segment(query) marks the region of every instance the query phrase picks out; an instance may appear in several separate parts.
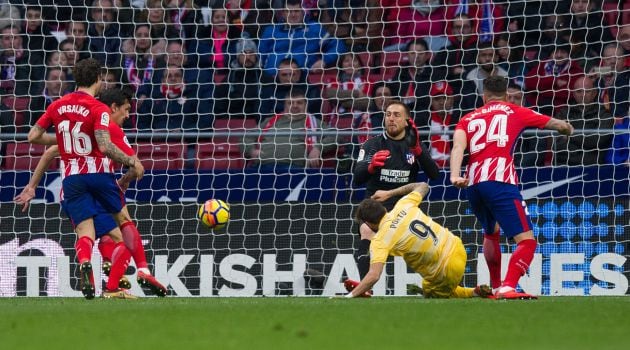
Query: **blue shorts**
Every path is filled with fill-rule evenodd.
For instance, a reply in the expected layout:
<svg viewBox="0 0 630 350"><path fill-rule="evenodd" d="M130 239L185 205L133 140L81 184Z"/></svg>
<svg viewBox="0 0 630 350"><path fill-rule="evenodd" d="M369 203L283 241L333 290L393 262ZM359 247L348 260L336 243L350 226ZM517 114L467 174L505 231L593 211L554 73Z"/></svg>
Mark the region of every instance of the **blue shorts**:
<svg viewBox="0 0 630 350"><path fill-rule="evenodd" d="M97 202L95 204L99 211L93 218L95 230L95 237L100 238L107 234L118 226L114 220L111 214L106 212ZM61 206L65 213L69 216L66 208L65 201L61 201Z"/></svg>
<svg viewBox="0 0 630 350"><path fill-rule="evenodd" d="M103 211L111 214L120 212L125 204L124 197L119 187L113 174L103 173L95 173L91 174L85 174L73 175L66 177L63 181L64 200L65 204L65 210L70 219L75 226L86 219L94 217Z"/></svg>
<svg viewBox="0 0 630 350"><path fill-rule="evenodd" d="M507 237L511 238L521 233L531 230L533 226L526 209L526 205L518 188L516 185L493 181L485 181L469 187L467 191L467 195L473 212L481 224L486 234L490 234L494 233L494 229L497 222Z"/></svg>

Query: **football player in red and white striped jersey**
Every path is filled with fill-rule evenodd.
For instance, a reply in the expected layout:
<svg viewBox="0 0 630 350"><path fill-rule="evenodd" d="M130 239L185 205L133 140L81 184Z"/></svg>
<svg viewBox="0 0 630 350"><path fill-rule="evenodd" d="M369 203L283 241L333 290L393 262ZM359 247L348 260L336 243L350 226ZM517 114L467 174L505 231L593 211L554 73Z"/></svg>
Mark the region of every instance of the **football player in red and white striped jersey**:
<svg viewBox="0 0 630 350"><path fill-rule="evenodd" d="M113 215L119 226L126 221L122 209L125 203L113 172L112 160L129 167L133 177L140 179L145 171L142 165L135 157L127 155L111 141L109 129L110 123L110 108L94 98L101 88L101 64L93 59L85 59L75 65L74 72L77 91L64 96L51 104L37 123L30 131L28 137L29 142L40 144L58 144L64 174L63 187L66 210L75 227L78 238L75 246L81 270L81 289L86 299L92 299L94 295L91 260L91 254L95 236L95 228L93 218L100 210L95 203ZM56 131L56 137L52 138L44 132L54 124Z"/></svg>
<svg viewBox="0 0 630 350"><path fill-rule="evenodd" d="M565 135L571 135L574 129L569 123L537 113L531 110L506 102L507 88L507 79L498 75L484 79L484 105L463 117L456 127L450 163L451 169L450 181L458 188L468 188L467 193L472 209L484 230L483 252L489 268L492 287L498 299L530 299L535 297L525 293L517 293L515 289L520 278L527 270L532 260L537 244L533 234L531 221L518 188L518 179L514 167L512 153L517 139L525 128L534 128L556 130ZM505 280L501 284L501 253L499 243L500 228L518 244L510 260ZM467 175L461 177L461 167L466 148L470 151Z"/></svg>

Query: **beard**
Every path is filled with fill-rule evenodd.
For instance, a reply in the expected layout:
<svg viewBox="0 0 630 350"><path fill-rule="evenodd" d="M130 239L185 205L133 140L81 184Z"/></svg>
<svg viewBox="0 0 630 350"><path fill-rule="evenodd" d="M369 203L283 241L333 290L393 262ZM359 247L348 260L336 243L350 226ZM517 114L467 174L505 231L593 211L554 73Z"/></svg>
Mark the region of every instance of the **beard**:
<svg viewBox="0 0 630 350"><path fill-rule="evenodd" d="M394 139L398 137L403 133L404 133L405 129L403 128L398 129L398 127L394 125L387 125L386 128L387 135L391 138L395 138Z"/></svg>

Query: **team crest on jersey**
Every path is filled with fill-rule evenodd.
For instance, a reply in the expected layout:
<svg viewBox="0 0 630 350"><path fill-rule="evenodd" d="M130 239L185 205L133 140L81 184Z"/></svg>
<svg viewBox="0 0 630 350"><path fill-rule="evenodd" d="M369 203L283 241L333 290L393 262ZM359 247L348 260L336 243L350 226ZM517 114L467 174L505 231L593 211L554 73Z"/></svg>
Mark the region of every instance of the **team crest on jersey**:
<svg viewBox="0 0 630 350"><path fill-rule="evenodd" d="M101 115L101 120L100 122L102 126L109 126L110 117L108 113L107 112L103 112Z"/></svg>
<svg viewBox="0 0 630 350"><path fill-rule="evenodd" d="M406 156L406 160L410 165L414 163L415 161L415 156L411 153L407 153Z"/></svg>

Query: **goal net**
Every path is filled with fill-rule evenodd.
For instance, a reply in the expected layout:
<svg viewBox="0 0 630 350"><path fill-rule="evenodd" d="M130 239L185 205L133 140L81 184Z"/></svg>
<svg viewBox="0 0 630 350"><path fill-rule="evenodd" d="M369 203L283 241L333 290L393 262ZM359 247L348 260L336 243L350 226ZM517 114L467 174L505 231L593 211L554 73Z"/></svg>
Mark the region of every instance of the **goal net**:
<svg viewBox="0 0 630 350"><path fill-rule="evenodd" d="M514 152L520 184L539 244L528 274L522 278L520 288L535 295L621 295L628 294L630 225L630 172L629 153L630 1L374 0L111 0L73 1L0 1L1 61L0 92L0 296L80 296L73 228L60 207L60 163L55 160L39 184L27 211L13 201L24 189L45 149L27 142L27 133L51 102L74 90L73 66L78 60L92 56L104 64L102 89L124 89L130 97L131 111L122 126L148 173L124 193L128 206L141 234L151 270L173 296L219 296L332 295L343 292L343 278L360 279L355 256L359 238L352 216L357 203L364 198L365 188L354 183L353 169L363 141L383 134L384 109L393 98L408 104L423 141L441 170L440 178L429 181L431 192L420 208L464 240L468 258L463 284L470 287L490 280L482 251L483 235L464 194L450 185L448 165L453 130L460 117L482 105L483 79L494 74L509 78L509 101L570 122L578 129L569 139L544 131L525 131ZM387 263L384 276L374 288L376 295L405 295L422 280L398 257ZM210 198L224 199L231 207L231 220L225 229L212 231L196 219L199 204ZM514 244L502 238L503 273ZM95 247L92 265L100 266L101 254ZM145 295L134 282L131 293ZM97 282L107 278L96 268ZM132 265L127 272L132 279L136 273ZM418 181L428 180L421 171Z"/></svg>

